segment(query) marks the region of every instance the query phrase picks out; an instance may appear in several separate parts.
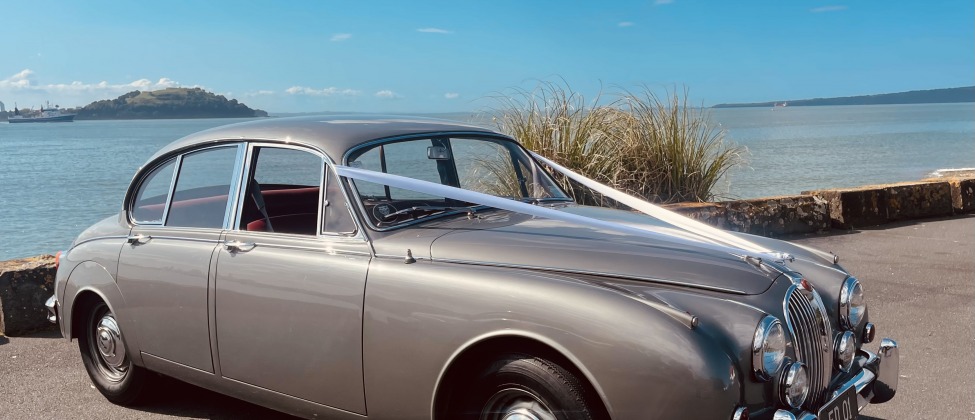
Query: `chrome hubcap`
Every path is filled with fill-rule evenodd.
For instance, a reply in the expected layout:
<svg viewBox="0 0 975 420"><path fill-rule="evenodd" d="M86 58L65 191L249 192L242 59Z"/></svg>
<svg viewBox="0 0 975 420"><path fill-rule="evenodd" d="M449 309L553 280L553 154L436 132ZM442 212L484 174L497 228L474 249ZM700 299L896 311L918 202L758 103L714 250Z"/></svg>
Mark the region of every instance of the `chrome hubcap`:
<svg viewBox="0 0 975 420"><path fill-rule="evenodd" d="M104 374L111 379L116 380L121 380L124 376L128 367L125 345L121 335L120 329L112 313L106 312L102 316L97 323L93 332L93 349L98 357L99 364Z"/></svg>
<svg viewBox="0 0 975 420"><path fill-rule="evenodd" d="M480 417L481 420L555 420L554 414L537 397L526 391L519 389L506 389L498 392L489 399L484 408Z"/></svg>

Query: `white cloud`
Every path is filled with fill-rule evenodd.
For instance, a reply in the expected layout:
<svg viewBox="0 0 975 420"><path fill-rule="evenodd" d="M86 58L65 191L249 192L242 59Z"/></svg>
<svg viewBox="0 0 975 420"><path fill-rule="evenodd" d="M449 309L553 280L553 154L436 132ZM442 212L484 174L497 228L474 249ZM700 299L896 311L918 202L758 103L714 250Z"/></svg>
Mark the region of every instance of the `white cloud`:
<svg viewBox="0 0 975 420"><path fill-rule="evenodd" d="M180 86L180 83L165 77L161 78L154 82L148 79L139 79L129 83L117 84L111 84L106 81L95 83L86 83L79 81L74 81L70 83L46 84L39 84L34 81L34 72L29 69L25 69L20 72L5 79L0 80L0 89L14 91L26 91L44 93L96 93L100 92L113 93L124 93L134 90L150 91ZM187 86L191 87L201 87L199 86Z"/></svg>
<svg viewBox="0 0 975 420"><path fill-rule="evenodd" d="M242 96L245 97L271 96L276 94L276 92L272 90L258 90L256 91L252 91L243 93Z"/></svg>
<svg viewBox="0 0 975 420"><path fill-rule="evenodd" d="M427 27L429 28L423 28L417 29L418 32L427 33L446 34L450 34L454 32L447 30L439 28Z"/></svg>
<svg viewBox="0 0 975 420"><path fill-rule="evenodd" d="M671 4L675 1L673 0L655 0L655 5L666 5Z"/></svg>
<svg viewBox="0 0 975 420"><path fill-rule="evenodd" d="M31 83L30 79L34 72L28 69L25 69L20 72L6 79L0 80L0 88L9 89L25 89L31 87Z"/></svg>
<svg viewBox="0 0 975 420"><path fill-rule="evenodd" d="M334 87L329 87L321 89L316 89L308 87L298 86L293 86L285 90L286 93L294 95L326 96L334 96L338 95L343 96L357 96L361 94L361 91L348 88L343 89Z"/></svg>
<svg viewBox="0 0 975 420"><path fill-rule="evenodd" d="M455 99L459 98L460 94L458 93L453 92L449 92L444 94L444 98L447 99Z"/></svg>
<svg viewBox="0 0 975 420"><path fill-rule="evenodd" d="M809 10L811 11L809 12L816 13L833 12L846 10L848 7L844 5L832 5L828 6L817 7Z"/></svg>
<svg viewBox="0 0 975 420"><path fill-rule="evenodd" d="M375 93L374 96L379 97L377 98L389 99L399 98L401 96L396 93L390 90L380 90Z"/></svg>
<svg viewBox="0 0 975 420"><path fill-rule="evenodd" d="M618 22L617 26L622 27L629 27L634 26L634 23L629 21Z"/></svg>
<svg viewBox="0 0 975 420"><path fill-rule="evenodd" d="M345 33L337 33L339 34L334 34L330 39L330 41L335 42L339 42L347 40L351 38L353 34Z"/></svg>

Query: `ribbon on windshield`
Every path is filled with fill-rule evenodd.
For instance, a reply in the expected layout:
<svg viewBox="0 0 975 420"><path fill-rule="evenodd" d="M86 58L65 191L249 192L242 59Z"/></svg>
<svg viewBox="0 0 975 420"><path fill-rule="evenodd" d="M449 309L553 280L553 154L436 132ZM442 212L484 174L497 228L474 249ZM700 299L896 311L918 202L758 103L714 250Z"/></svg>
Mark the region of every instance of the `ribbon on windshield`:
<svg viewBox="0 0 975 420"><path fill-rule="evenodd" d="M749 257L759 258L760 247L743 240L745 245L752 244L747 248L738 246L729 241L720 241L694 231L694 236L680 236L624 224L577 215L554 209L436 183L397 175L340 165L336 165L335 170L339 176L451 199L547 219L556 220L611 232L638 236L672 244L687 249L702 248L732 255L740 258ZM679 229L687 230L680 225L661 219ZM603 185L601 189L612 189ZM674 213L676 217L685 218Z"/></svg>

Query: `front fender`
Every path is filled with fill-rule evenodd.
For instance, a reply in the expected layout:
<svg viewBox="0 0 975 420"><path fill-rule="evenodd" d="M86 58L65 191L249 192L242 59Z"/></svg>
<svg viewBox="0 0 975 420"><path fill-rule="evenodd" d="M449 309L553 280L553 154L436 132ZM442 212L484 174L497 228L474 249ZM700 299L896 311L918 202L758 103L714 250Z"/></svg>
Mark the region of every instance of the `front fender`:
<svg viewBox="0 0 975 420"><path fill-rule="evenodd" d="M511 335L533 339L561 352L590 381L613 419L678 418L729 418L741 398L740 375L728 354L707 336L668 315L618 291L566 276L515 269L470 265L422 262L413 264L378 259L370 266L363 329L364 377L371 418L429 418L437 385L453 357L486 337Z"/></svg>

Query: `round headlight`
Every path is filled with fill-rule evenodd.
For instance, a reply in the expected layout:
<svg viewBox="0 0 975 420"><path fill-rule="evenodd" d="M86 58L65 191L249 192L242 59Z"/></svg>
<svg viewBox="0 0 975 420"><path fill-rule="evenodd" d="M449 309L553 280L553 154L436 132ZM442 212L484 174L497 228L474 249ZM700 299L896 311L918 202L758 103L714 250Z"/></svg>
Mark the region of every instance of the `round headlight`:
<svg viewBox="0 0 975 420"><path fill-rule="evenodd" d="M769 315L762 319L757 328L754 336L752 349L753 363L753 367L757 380L766 381L772 378L779 370L784 362L785 356L786 341L784 331L781 322L773 316Z"/></svg>
<svg viewBox="0 0 975 420"><path fill-rule="evenodd" d="M837 367L844 372L849 372L853 362L856 347L854 334L850 331L847 331L837 337L835 348L835 359Z"/></svg>
<svg viewBox="0 0 975 420"><path fill-rule="evenodd" d="M863 320L866 308L862 287L857 279L853 277L848 277L841 288L839 300L839 315L843 326L849 329L855 329L860 323Z"/></svg>
<svg viewBox="0 0 975 420"><path fill-rule="evenodd" d="M782 402L793 408L799 408L805 401L808 395L809 387L808 375L805 366L800 362L791 363L783 373L783 377L780 383L780 397Z"/></svg>

